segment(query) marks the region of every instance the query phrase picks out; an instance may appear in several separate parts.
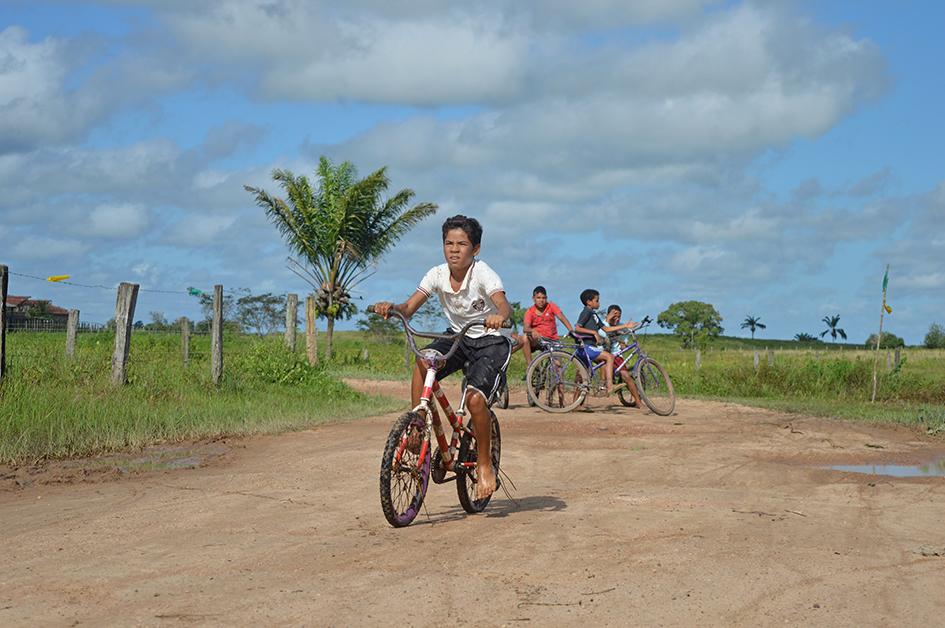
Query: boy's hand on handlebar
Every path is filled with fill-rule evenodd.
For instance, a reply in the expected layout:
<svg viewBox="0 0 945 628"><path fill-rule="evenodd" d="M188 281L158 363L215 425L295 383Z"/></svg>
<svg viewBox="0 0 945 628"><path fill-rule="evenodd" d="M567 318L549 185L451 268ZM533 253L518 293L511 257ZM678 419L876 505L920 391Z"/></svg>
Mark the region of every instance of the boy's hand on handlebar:
<svg viewBox="0 0 945 628"><path fill-rule="evenodd" d="M390 315L390 311L394 308L394 304L390 302L379 302L370 307L369 309L373 309L374 313L380 316L386 321Z"/></svg>
<svg viewBox="0 0 945 628"><path fill-rule="evenodd" d="M490 329L498 329L503 327L506 319L500 315L491 315L485 318L485 326Z"/></svg>

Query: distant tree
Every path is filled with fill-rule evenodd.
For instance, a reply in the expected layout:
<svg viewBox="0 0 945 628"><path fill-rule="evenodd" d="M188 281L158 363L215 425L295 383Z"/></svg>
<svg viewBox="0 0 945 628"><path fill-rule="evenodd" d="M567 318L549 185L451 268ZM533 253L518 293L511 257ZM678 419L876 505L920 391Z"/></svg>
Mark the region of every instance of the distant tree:
<svg viewBox="0 0 945 628"><path fill-rule="evenodd" d="M169 328L166 318L162 312L158 311L149 311L150 322L144 325L144 329L152 331L163 331Z"/></svg>
<svg viewBox="0 0 945 628"><path fill-rule="evenodd" d="M924 346L933 349L941 349L945 348L945 328L941 325L937 323L932 323L924 339Z"/></svg>
<svg viewBox="0 0 945 628"><path fill-rule="evenodd" d="M903 339L890 332L884 331L880 342L880 348L887 349L891 348L904 347L905 343ZM869 336L865 343L865 348L870 349L876 347L876 334L874 333Z"/></svg>
<svg viewBox="0 0 945 628"><path fill-rule="evenodd" d="M406 188L385 199L381 196L386 194L389 184L386 168L382 168L359 180L354 165L347 161L335 166L323 155L316 169L317 183L314 187L307 178L279 168L271 175L285 192L287 199L276 197L259 188L244 186L282 234L287 244L302 261L293 261L295 271L316 290L316 313L327 320L327 357L331 359L334 320L348 318L358 312L351 298L351 291L371 274L370 269L399 239L423 219L435 213L437 204L421 203L408 207L415 192Z"/></svg>
<svg viewBox="0 0 945 628"><path fill-rule="evenodd" d="M529 307L523 307L520 302L516 301L509 304L513 313L510 319L513 331L518 332L520 327L524 325L524 315L528 308Z"/></svg>
<svg viewBox="0 0 945 628"><path fill-rule="evenodd" d="M818 338L810 334L806 333L799 333L795 335L794 339L799 342L806 343L816 343L823 342Z"/></svg>
<svg viewBox="0 0 945 628"><path fill-rule="evenodd" d="M364 318L360 319L357 323L357 328L372 335L375 340L379 342L391 342L397 338L402 329L400 320L392 317L386 320L376 314L370 313L366 313Z"/></svg>
<svg viewBox="0 0 945 628"><path fill-rule="evenodd" d="M224 321L229 321L234 320L236 308L236 298L235 294L243 294L248 293L248 289L244 288L239 288L235 293L224 291L222 299L222 317ZM212 293L202 293L199 297L199 301L205 321L210 322L213 317L213 301L214 297Z"/></svg>
<svg viewBox="0 0 945 628"><path fill-rule="evenodd" d="M443 331L447 324L442 308L438 300L427 300L414 314L411 320L411 325L415 328L424 331Z"/></svg>
<svg viewBox="0 0 945 628"><path fill-rule="evenodd" d="M750 329L752 339L754 339L756 329L766 329L766 325L762 324L760 321L760 317L748 316L742 323L740 327L743 329L747 328Z"/></svg>
<svg viewBox="0 0 945 628"><path fill-rule="evenodd" d="M49 308L52 303L48 300L36 300L31 303L28 310L28 317L35 319L46 319L53 318L49 312Z"/></svg>
<svg viewBox="0 0 945 628"><path fill-rule="evenodd" d="M823 338L826 334L830 334L835 343L838 335L844 340L846 340L847 336L844 329L838 327L840 316L836 315L834 316L826 316L821 320L827 325L827 329L820 333L820 337Z"/></svg>
<svg viewBox="0 0 945 628"><path fill-rule="evenodd" d="M666 310L659 314L657 321L659 326L670 329L682 342L683 348L692 348L720 335L723 331L721 324L722 318L718 311L710 304L697 301L685 301L671 304Z"/></svg>
<svg viewBox="0 0 945 628"><path fill-rule="evenodd" d="M243 331L253 331L260 336L265 336L282 327L284 323L285 307L285 295L275 295L268 293L254 295L245 290L245 294L236 300L236 310L235 319L240 325Z"/></svg>

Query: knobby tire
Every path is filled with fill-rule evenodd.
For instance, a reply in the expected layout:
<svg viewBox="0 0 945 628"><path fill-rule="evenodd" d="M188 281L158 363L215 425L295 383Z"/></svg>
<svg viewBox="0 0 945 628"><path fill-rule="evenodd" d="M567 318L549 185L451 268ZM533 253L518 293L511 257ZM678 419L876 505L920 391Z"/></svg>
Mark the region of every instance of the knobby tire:
<svg viewBox="0 0 945 628"><path fill-rule="evenodd" d="M394 527L403 527L410 524L419 513L429 484L430 472L431 449L428 445L423 462L418 464L426 428L425 420L415 412L407 412L399 417L392 426L382 456L380 472L380 498L383 512L389 524ZM412 452L409 447L405 448L400 461L395 470L395 457L405 436L409 438L419 437L420 450Z"/></svg>

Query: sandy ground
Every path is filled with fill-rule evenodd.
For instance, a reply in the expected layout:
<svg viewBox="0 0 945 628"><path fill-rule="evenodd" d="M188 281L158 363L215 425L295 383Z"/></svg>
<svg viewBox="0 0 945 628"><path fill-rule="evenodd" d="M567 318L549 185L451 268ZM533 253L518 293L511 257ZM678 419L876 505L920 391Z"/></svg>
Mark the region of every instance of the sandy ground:
<svg viewBox="0 0 945 628"><path fill-rule="evenodd" d="M708 402L682 401L672 418L597 403L593 411L554 416L526 406L515 393L512 408L499 412L503 433L502 468L516 485L512 501L500 493L482 515L468 516L459 507L453 484L431 485L424 513L407 529L390 529L381 513L378 496L378 463L392 415L284 435L215 442L55 466L0 470L0 625L419 625L480 623L487 625L802 625L939 625L945 615L945 479L901 479L830 471L823 464L920 461L945 453L945 443L905 429L872 427ZM360 382L362 388L403 395L401 384Z"/></svg>

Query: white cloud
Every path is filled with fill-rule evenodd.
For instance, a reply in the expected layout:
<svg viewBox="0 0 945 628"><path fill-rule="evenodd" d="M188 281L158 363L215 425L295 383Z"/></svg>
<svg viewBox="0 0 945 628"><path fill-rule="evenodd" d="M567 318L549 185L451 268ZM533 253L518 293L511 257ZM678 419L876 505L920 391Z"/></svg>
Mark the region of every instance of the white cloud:
<svg viewBox="0 0 945 628"><path fill-rule="evenodd" d="M137 204L123 203L125 204L108 204L100 205L91 211L88 218L88 224L85 230L86 234L92 237L113 238L133 238L142 234L150 224L150 216L148 211L144 206Z"/></svg>
<svg viewBox="0 0 945 628"><path fill-rule="evenodd" d="M70 261L87 252L90 247L85 243L71 239L63 239L38 236L28 236L15 240L9 248L9 255L14 260L24 260L28 261L41 260L53 260Z"/></svg>
<svg viewBox="0 0 945 628"><path fill-rule="evenodd" d="M167 243L179 246L194 247L203 247L219 243L220 237L233 227L237 220L235 214L225 216L190 216L180 221L171 229L166 238Z"/></svg>

